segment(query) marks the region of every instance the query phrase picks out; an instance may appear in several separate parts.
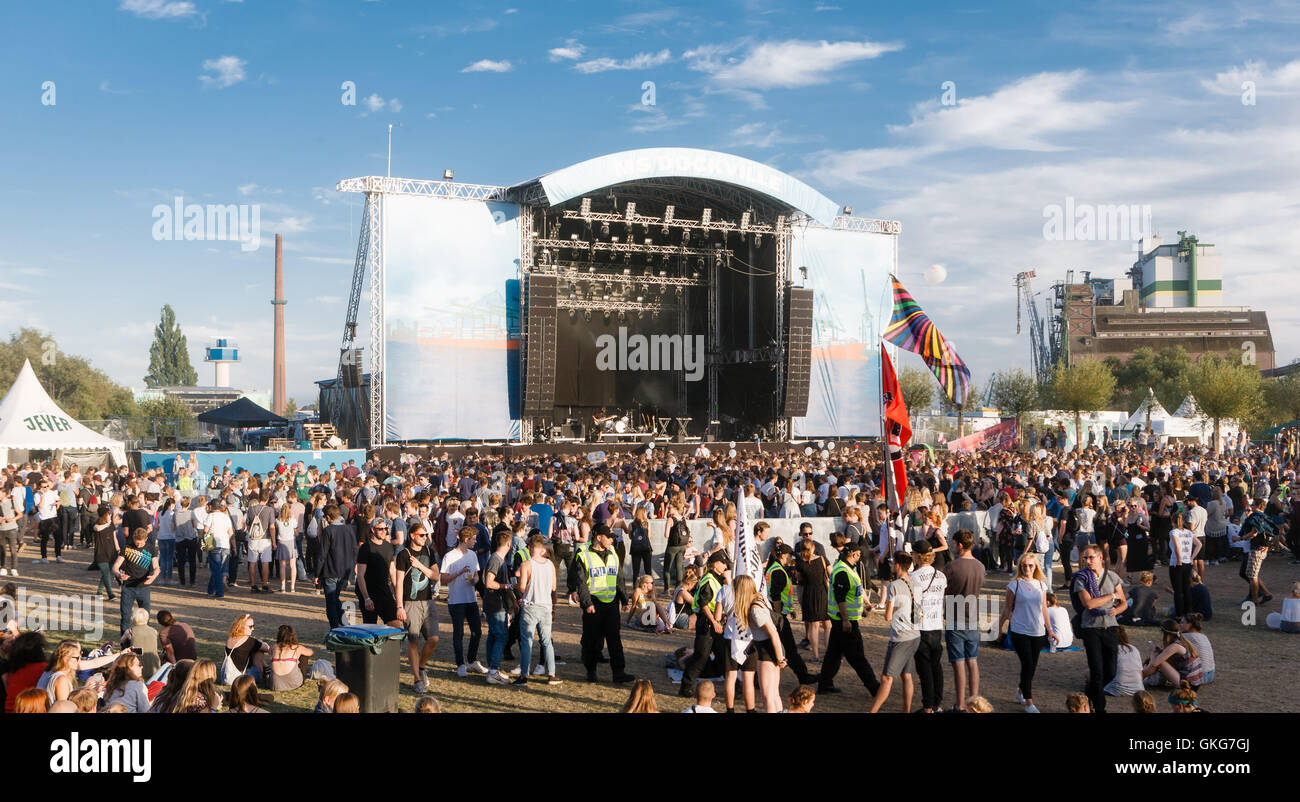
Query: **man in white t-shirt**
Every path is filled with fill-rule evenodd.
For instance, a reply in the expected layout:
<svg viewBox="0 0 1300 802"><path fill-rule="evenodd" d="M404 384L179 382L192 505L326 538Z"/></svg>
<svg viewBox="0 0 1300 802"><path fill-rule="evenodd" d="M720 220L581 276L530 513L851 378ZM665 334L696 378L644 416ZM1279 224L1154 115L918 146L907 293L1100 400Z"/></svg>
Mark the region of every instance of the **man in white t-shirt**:
<svg viewBox="0 0 1300 802"><path fill-rule="evenodd" d="M464 524L465 516L459 509L459 500L453 499L448 502L448 507L449 511L446 516L447 527L446 536L446 542L448 549L448 553L456 548L460 531Z"/></svg>
<svg viewBox="0 0 1300 802"><path fill-rule="evenodd" d="M41 558L33 560L34 564L46 563L48 555L48 541L54 536L54 549L57 563L62 563L62 539L59 532L59 521L58 516L59 496L48 479L42 478L35 494L35 503L37 508L38 530Z"/></svg>
<svg viewBox="0 0 1300 802"><path fill-rule="evenodd" d="M489 670L476 659L481 636L481 622L475 587L479 574L478 557L472 547L478 531L472 528L458 529L457 545L444 556L440 568L442 579L448 584L448 605L453 627L453 648L458 676L465 677L468 673L487 674ZM463 646L464 628L467 621L470 627L469 660L466 662Z"/></svg>
<svg viewBox="0 0 1300 802"><path fill-rule="evenodd" d="M695 686L695 703L681 712L686 713L717 713L712 704L715 697L715 688L712 680L698 679Z"/></svg>

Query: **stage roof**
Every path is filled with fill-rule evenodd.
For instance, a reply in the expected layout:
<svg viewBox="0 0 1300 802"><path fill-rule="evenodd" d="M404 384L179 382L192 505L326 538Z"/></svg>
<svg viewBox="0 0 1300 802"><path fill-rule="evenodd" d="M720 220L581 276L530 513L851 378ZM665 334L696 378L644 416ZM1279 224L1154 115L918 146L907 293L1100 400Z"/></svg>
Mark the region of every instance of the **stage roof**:
<svg viewBox="0 0 1300 802"><path fill-rule="evenodd" d="M551 172L511 189L522 189L539 182L549 203L555 205L609 186L649 179L683 177L723 182L759 192L806 214L828 228L833 225L839 209L836 203L794 177L758 162L722 152L690 148L647 148L604 155Z"/></svg>

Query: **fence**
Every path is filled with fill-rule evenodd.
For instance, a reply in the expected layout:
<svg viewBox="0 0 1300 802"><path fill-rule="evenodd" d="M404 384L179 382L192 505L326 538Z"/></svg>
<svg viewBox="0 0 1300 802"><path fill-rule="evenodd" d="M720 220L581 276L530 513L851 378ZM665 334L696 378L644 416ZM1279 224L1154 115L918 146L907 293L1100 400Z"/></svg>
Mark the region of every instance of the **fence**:
<svg viewBox="0 0 1300 802"><path fill-rule="evenodd" d="M95 431L111 438L124 442L127 450L152 450L164 448L192 447L196 446L205 447L215 444L219 438L217 427L198 422L194 419L173 419L138 416L116 418L80 420L82 424Z"/></svg>

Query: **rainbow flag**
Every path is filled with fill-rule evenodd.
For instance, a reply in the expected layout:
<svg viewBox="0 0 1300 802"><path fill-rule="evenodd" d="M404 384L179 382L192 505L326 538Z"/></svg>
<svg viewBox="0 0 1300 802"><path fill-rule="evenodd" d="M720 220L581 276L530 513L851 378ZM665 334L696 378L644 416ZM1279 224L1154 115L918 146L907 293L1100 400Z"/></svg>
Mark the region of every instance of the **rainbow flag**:
<svg viewBox="0 0 1300 802"><path fill-rule="evenodd" d="M949 401L963 407L968 399L970 383L970 371L924 311L896 277L891 276L894 303L892 317L883 334L884 339L906 350L919 354L934 374Z"/></svg>

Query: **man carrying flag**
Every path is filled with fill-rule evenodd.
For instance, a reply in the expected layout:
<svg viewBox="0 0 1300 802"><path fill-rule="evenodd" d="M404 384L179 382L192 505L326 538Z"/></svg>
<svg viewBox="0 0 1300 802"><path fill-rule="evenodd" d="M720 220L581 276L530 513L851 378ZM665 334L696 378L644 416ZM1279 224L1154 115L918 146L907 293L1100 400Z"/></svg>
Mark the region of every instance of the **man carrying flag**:
<svg viewBox="0 0 1300 802"><path fill-rule="evenodd" d="M883 342L881 348L882 398L887 465L883 482L889 511L894 514L901 508L902 500L906 497L907 481L905 458L905 448L911 437L910 421L894 368Z"/></svg>

